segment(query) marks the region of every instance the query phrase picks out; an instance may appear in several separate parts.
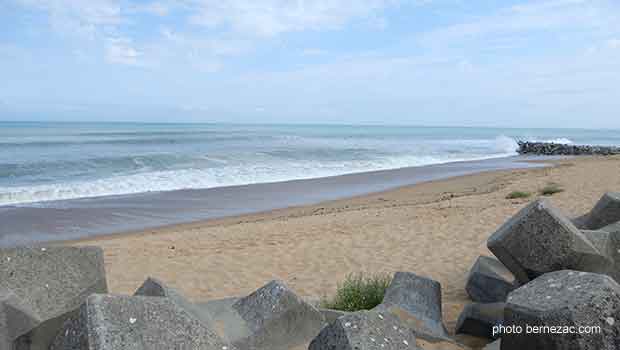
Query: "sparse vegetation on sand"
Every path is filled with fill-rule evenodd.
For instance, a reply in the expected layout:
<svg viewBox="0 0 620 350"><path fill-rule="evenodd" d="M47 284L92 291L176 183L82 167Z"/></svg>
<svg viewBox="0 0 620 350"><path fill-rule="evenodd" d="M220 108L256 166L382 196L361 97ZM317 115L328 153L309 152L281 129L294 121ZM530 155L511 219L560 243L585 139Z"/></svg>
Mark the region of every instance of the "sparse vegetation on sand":
<svg viewBox="0 0 620 350"><path fill-rule="evenodd" d="M559 184L555 183L550 183L541 189L539 193L544 196L550 196L564 191L564 190Z"/></svg>
<svg viewBox="0 0 620 350"><path fill-rule="evenodd" d="M365 275L360 273L348 275L346 279L338 286L335 296L331 299L324 299L321 303L321 307L344 311L349 311L368 310L373 308L381 303L388 287L393 277L388 274L379 274Z"/></svg>
<svg viewBox="0 0 620 350"><path fill-rule="evenodd" d="M510 192L506 197L506 199L518 199L527 198L531 196L531 194L530 192L520 191L512 191L514 192Z"/></svg>

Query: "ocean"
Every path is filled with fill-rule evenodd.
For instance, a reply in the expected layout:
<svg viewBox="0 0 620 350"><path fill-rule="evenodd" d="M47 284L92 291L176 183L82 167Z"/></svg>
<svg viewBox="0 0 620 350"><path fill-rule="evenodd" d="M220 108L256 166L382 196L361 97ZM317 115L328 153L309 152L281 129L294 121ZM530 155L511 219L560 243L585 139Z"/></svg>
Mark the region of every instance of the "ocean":
<svg viewBox="0 0 620 350"><path fill-rule="evenodd" d="M563 143L609 145L620 145L620 131L600 130L480 128L394 126L185 124L9 122L8 122L0 122L0 206L29 204L50 201L189 189L199 189L315 178L461 161L508 157L516 154L517 140L553 141Z"/></svg>

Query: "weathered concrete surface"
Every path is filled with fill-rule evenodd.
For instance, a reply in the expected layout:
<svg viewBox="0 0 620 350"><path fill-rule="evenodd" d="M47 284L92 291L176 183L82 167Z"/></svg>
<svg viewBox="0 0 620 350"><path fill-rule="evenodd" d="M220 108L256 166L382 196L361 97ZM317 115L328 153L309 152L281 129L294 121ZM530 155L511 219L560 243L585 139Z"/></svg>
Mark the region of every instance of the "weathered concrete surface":
<svg viewBox="0 0 620 350"><path fill-rule="evenodd" d="M499 339L489 344L482 349L484 350L500 350L501 348L501 339ZM523 349L521 350L525 350L527 349Z"/></svg>
<svg viewBox="0 0 620 350"><path fill-rule="evenodd" d="M494 254L514 275L519 283L523 284L545 273L563 269L571 269L598 272L604 271L607 265L614 263L604 253L598 250L573 223L547 201L543 199L535 201L523 209L507 222L488 239L487 246Z"/></svg>
<svg viewBox="0 0 620 350"><path fill-rule="evenodd" d="M596 270L595 272L604 274L610 276L617 281L620 281L620 232L612 232L601 229L599 230L582 230L583 235L587 237L592 243L611 263L604 265L591 270Z"/></svg>
<svg viewBox="0 0 620 350"><path fill-rule="evenodd" d="M56 338L49 350L106 350L129 349L142 350L195 349L216 350L235 349L232 345L224 341L213 331L203 325L202 322L180 307L169 298L136 296L117 296L96 294L89 297L85 303L81 306L79 314L66 322L63 330Z"/></svg>
<svg viewBox="0 0 620 350"><path fill-rule="evenodd" d="M494 326L499 325L503 323L503 318L505 303L473 303L465 306L465 307L457 321L455 333L460 334L466 334L479 337L483 337L491 339L495 338L492 331Z"/></svg>
<svg viewBox="0 0 620 350"><path fill-rule="evenodd" d="M16 347L20 349L47 349L56 334L66 319L76 313L79 307L90 294L107 292L102 249L95 247L50 247L44 248L21 247L17 248L0 249L0 325L4 322L7 326L0 328L0 349Z"/></svg>
<svg viewBox="0 0 620 350"><path fill-rule="evenodd" d="M365 350L420 349L416 344L416 337L412 330L405 325L401 323L399 319L389 313L370 311L360 311L342 316L329 325L323 328L315 339L310 343L309 350Z"/></svg>
<svg viewBox="0 0 620 350"><path fill-rule="evenodd" d="M470 348L464 345L449 341L445 341L431 342L417 337L416 342L418 347L423 350L470 350Z"/></svg>
<svg viewBox="0 0 620 350"><path fill-rule="evenodd" d="M341 316L344 316L350 313L345 311L335 310L331 309L319 308L319 312L323 315L324 319L327 324L331 323Z"/></svg>
<svg viewBox="0 0 620 350"><path fill-rule="evenodd" d="M11 349L14 340L27 333L41 323L38 315L33 310L14 294L10 291L4 290L0 290L0 349Z"/></svg>
<svg viewBox="0 0 620 350"><path fill-rule="evenodd" d="M296 295L280 281L272 281L246 297L237 300L230 308L236 312L238 316L232 316L228 313L221 313L220 315L227 314L231 325L240 318L243 322L239 326L241 330L229 335L229 339L240 349L285 349L301 344L306 343L317 335L325 323L323 315L314 307Z"/></svg>
<svg viewBox="0 0 620 350"><path fill-rule="evenodd" d="M441 285L437 282L431 279L419 276L409 272L397 272L387 290L382 303L374 309L375 311L392 313L413 330L417 336L423 339L434 341L445 340L450 340L442 320Z"/></svg>
<svg viewBox="0 0 620 350"><path fill-rule="evenodd" d="M596 230L606 226L620 221L620 192L609 192L604 194L591 211L585 216L585 220L583 222L583 229Z"/></svg>
<svg viewBox="0 0 620 350"><path fill-rule="evenodd" d="M620 221L608 225L604 227L600 228L600 230L605 231L611 233L620 233Z"/></svg>
<svg viewBox="0 0 620 350"><path fill-rule="evenodd" d="M597 267L596 272L608 275L618 281L620 281L620 231L614 231L619 227L615 224L599 229L601 230L582 230L582 232L587 239L611 262L603 266Z"/></svg>
<svg viewBox="0 0 620 350"><path fill-rule="evenodd" d="M473 301L486 303L503 302L505 301L509 292L516 288L514 277L510 271L497 259L485 256L480 256L471 268L467 279L466 290L468 294Z"/></svg>
<svg viewBox="0 0 620 350"><path fill-rule="evenodd" d="M168 298L182 309L191 314L202 322L208 329L216 329L215 322L210 314L188 300L180 293L176 290L166 285L161 281L150 276L137 290L134 294L136 296L163 297Z"/></svg>
<svg viewBox="0 0 620 350"><path fill-rule="evenodd" d="M568 349L589 349L608 350L620 348L620 328L618 324L620 317L620 287L611 277L600 274L567 270L563 270L546 274L512 292L508 297L504 317L504 326L520 326L525 329L526 325L533 326L562 326L589 327L600 327L601 333L585 333L563 334L549 333L543 334L523 333L506 333L502 335L502 350L545 349L553 350Z"/></svg>
<svg viewBox="0 0 620 350"><path fill-rule="evenodd" d="M231 297L229 298L219 299L197 304L197 306L201 313L205 314L212 319L215 324L215 331L224 339L232 343L238 340L250 337L252 333L246 322L232 306L241 299L237 297Z"/></svg>

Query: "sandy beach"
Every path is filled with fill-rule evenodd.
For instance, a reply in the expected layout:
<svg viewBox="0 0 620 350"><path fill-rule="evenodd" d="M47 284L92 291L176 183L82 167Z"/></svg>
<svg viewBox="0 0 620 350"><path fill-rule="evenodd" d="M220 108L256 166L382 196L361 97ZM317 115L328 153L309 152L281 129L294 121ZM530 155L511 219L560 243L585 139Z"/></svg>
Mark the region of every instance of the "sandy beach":
<svg viewBox="0 0 620 350"><path fill-rule="evenodd" d="M332 294L347 274L358 272L381 272L410 271L441 281L443 291L444 316L448 329L452 327L462 307L468 300L464 288L466 273L478 255L491 255L486 248L486 239L507 219L535 197L538 190L551 182L561 185L565 191L548 198L570 216L578 216L588 211L605 191L620 190L620 157L585 157L552 161L555 167L518 170L495 171L423 183L383 192L308 206L296 207L262 213L174 226L153 230L64 243L75 245L98 245L104 248L109 287L112 293L132 293L147 276L158 277L196 301L247 294L272 279L281 279L301 295L315 298ZM527 199L511 200L505 198L508 193L515 190L532 192L533 196Z"/></svg>

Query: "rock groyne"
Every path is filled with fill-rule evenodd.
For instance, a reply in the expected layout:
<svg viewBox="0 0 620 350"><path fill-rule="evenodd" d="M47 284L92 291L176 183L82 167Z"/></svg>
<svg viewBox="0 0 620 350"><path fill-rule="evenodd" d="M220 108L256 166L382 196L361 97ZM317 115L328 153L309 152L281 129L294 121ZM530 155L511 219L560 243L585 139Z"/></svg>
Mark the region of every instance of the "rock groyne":
<svg viewBox="0 0 620 350"><path fill-rule="evenodd" d="M606 146L578 145L541 142L535 142L519 141L518 144L519 147L517 151L520 154L547 155L613 155L620 154L620 147Z"/></svg>

